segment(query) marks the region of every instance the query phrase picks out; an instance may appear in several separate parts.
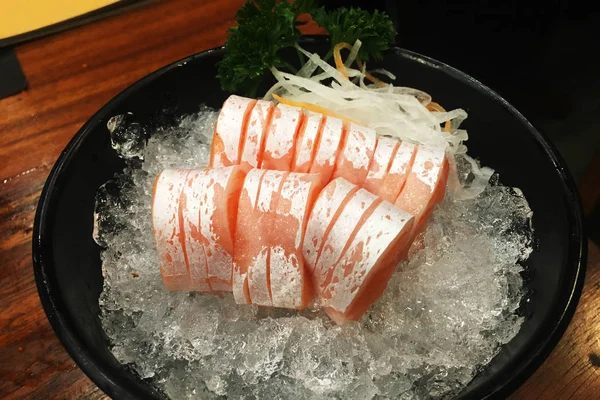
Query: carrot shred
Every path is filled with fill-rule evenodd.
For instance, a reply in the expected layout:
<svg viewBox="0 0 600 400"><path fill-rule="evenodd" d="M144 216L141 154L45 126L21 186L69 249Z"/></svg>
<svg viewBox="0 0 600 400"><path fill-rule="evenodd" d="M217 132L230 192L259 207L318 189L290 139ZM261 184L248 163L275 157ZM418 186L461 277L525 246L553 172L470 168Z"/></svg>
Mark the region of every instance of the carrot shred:
<svg viewBox="0 0 600 400"><path fill-rule="evenodd" d="M334 58L336 66L336 68L345 78L349 80L349 77L345 66L342 60L341 55L341 49L352 49L352 47L349 43L343 42L342 42L335 45L333 51Z"/></svg>
<svg viewBox="0 0 600 400"><path fill-rule="evenodd" d="M427 104L426 108L431 111L442 112L446 112L446 111L441 105L433 101L428 104Z"/></svg>
<svg viewBox="0 0 600 400"><path fill-rule="evenodd" d="M433 101L428 104L427 104L426 108L430 111L442 112L446 112L446 111L441 105ZM447 121L446 121L443 128L444 132L450 132L451 128L451 121L449 120Z"/></svg>
<svg viewBox="0 0 600 400"><path fill-rule="evenodd" d="M275 94L272 94L273 98L274 98L279 102L288 105L302 108L311 111L316 112L328 116L340 119L344 121L353 123L359 125L363 125L356 121L346 117L338 114L328 109L309 103L293 101L293 100L283 98Z"/></svg>

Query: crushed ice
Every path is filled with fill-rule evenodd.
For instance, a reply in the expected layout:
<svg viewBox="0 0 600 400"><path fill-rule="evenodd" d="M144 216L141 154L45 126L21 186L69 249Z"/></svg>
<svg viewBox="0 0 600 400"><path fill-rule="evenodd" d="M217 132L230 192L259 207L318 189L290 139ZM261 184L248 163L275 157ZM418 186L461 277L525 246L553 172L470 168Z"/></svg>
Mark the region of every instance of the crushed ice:
<svg viewBox="0 0 600 400"><path fill-rule="evenodd" d="M123 158L132 160L122 174L100 188L97 195L95 239L103 246L102 259L104 289L100 297L101 319L116 358L150 381L156 389L173 399L206 399L222 397L233 399L316 399L345 398L368 399L423 399L447 397L463 389L482 366L489 362L518 331L522 321L517 312L522 296L521 266L531 251L531 211L519 190L494 184L474 199L455 201L448 197L434 214L424 237L425 247L395 273L382 299L376 303L359 323L336 327L322 312L308 310L301 312L236 305L230 294L220 297L195 293L176 293L163 290L152 236L150 206L153 179L166 167L190 168L207 166L216 111L204 108L199 113L182 119L178 126L153 129L146 144L146 129L135 122L132 115L118 116L109 123L114 148ZM458 159L459 179L464 186L469 186L471 162Z"/></svg>

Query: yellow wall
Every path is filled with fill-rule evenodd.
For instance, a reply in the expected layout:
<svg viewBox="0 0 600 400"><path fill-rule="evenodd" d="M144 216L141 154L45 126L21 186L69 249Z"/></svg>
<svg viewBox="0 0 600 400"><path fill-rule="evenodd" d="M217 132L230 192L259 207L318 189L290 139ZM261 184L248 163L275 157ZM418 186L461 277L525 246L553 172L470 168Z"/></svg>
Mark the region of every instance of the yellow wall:
<svg viewBox="0 0 600 400"><path fill-rule="evenodd" d="M113 3L115 3L119 0L0 0L0 40L31 31L70 19Z"/></svg>

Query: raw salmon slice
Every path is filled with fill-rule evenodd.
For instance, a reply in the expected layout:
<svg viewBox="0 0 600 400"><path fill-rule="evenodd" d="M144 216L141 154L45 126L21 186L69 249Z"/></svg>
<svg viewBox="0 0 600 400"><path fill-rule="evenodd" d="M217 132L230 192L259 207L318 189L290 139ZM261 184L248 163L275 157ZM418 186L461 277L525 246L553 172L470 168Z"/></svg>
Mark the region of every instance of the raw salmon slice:
<svg viewBox="0 0 600 400"><path fill-rule="evenodd" d="M307 307L313 298L312 280L306 268L302 254L304 235L311 210L325 183L321 175L315 174L290 173L286 178L280 192L275 212L270 241L270 281L273 306L285 308L300 309Z"/></svg>
<svg viewBox="0 0 600 400"><path fill-rule="evenodd" d="M265 146L260 167L264 169L270 169L284 171L291 171L294 155L296 139L303 123L304 116L302 109L282 104L278 104L274 110L269 129L266 138Z"/></svg>
<svg viewBox="0 0 600 400"><path fill-rule="evenodd" d="M231 95L224 103L217 119L215 126L211 149L210 162L210 167L220 167L240 164L240 154L244 148L244 139L248 120L251 112L257 101L252 99Z"/></svg>
<svg viewBox="0 0 600 400"><path fill-rule="evenodd" d="M449 169L448 161L446 156L445 149L425 146L420 146L416 153L411 171L402 190L394 204L415 216L415 229L419 229L421 225L429 216L437 204L443 200L445 192Z"/></svg>
<svg viewBox="0 0 600 400"><path fill-rule="evenodd" d="M237 304L251 304L248 282L248 270L253 260L262 249L262 244L254 239L263 234L255 222L257 217L256 205L258 200L259 189L263 176L267 171L258 169L253 169L248 172L244 181L240 195L238 207L238 215L236 224L234 248L233 296Z"/></svg>
<svg viewBox="0 0 600 400"><path fill-rule="evenodd" d="M313 207L307 224L303 246L303 255L308 271L312 274L324 243L332 226L339 216L345 205L359 188L342 178L337 178L329 183L320 193Z"/></svg>
<svg viewBox="0 0 600 400"><path fill-rule="evenodd" d="M183 217L180 213L180 199L189 170L168 169L161 172L154 182L152 208L153 231L160 264L160 271L165 288L169 290L176 290L185 291L191 289L191 285L185 252L185 241L183 233Z"/></svg>
<svg viewBox="0 0 600 400"><path fill-rule="evenodd" d="M332 277L325 287L321 290L321 303L327 313L336 323L340 324L359 319L370 306L381 297L399 259L399 255L404 254L410 245L411 232L413 224L413 216L386 201L379 203L371 215L364 221L341 259L333 269Z"/></svg>
<svg viewBox="0 0 600 400"><path fill-rule="evenodd" d="M185 252L188 262L191 286L191 290L206 292L212 291L209 282L207 261L203 243L205 242L200 232L200 208L201 198L204 193L203 180L203 170L190 170L187 175L186 181L180 196L180 205L183 221L183 233L185 240Z"/></svg>
<svg viewBox="0 0 600 400"><path fill-rule="evenodd" d="M356 185L362 186L368 173L374 155L377 142L377 136L374 130L350 122L345 130L345 142L337 159L335 169L332 178L342 177Z"/></svg>
<svg viewBox="0 0 600 400"><path fill-rule="evenodd" d="M213 291L232 291L232 274L233 264L235 223L237 218L238 204L240 193L245 176L245 171L239 165L230 167L205 169L199 177L202 193L199 204L200 216L200 237L203 241L206 258L209 283Z"/></svg>
<svg viewBox="0 0 600 400"><path fill-rule="evenodd" d="M245 169L258 168L262 160L265 143L265 139L270 125L274 107L273 103L269 101L258 100L252 110L250 114L246 128L243 149L240 158L240 163ZM244 135L243 130L240 134Z"/></svg>
<svg viewBox="0 0 600 400"><path fill-rule="evenodd" d="M254 252L250 261L248 268L248 282L250 298L252 304L264 306L274 306L273 302L271 298L269 267L269 249L274 220L276 213L275 211L280 191L285 179L290 172L267 170L264 174L260 185L256 204L254 212L255 218L253 222L255 226L251 232L239 232L239 236L249 234L245 241Z"/></svg>
<svg viewBox="0 0 600 400"><path fill-rule="evenodd" d="M389 170L379 191L379 195L385 200L394 203L405 184L407 177L410 172L416 152L417 147L414 145L407 142L402 142L393 157Z"/></svg>
<svg viewBox="0 0 600 400"><path fill-rule="evenodd" d="M344 141L345 131L343 120L331 117L324 117L325 121L318 140L318 147L313 159L309 172L322 174L324 179L328 181L331 179L336 163L339 151Z"/></svg>
<svg viewBox="0 0 600 400"><path fill-rule="evenodd" d="M333 278L332 274L335 266L343 255L355 236L357 231L369 217L382 200L378 197L363 189L358 189L345 205L324 241L322 249L317 259L315 268L313 272L313 282L316 294L320 297L323 289L327 287Z"/></svg>
<svg viewBox="0 0 600 400"><path fill-rule="evenodd" d="M395 155L400 145L399 141L395 139L384 137L378 137L377 143L372 161L369 168L366 178L362 186L363 188L376 195L381 196L381 188L387 175Z"/></svg>
<svg viewBox="0 0 600 400"><path fill-rule="evenodd" d="M318 139L320 136L320 132L323 128L326 117L318 113L307 111L304 115L303 125L300 129L296 143L295 156L291 170L293 172L308 173L310 169L313 160L315 156L318 145Z"/></svg>

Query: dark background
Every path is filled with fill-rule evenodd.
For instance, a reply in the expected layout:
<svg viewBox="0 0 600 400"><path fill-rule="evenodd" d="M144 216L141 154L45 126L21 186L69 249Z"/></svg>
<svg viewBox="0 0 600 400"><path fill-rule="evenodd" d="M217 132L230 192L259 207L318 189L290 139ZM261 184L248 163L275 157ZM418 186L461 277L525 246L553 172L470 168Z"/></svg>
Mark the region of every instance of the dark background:
<svg viewBox="0 0 600 400"><path fill-rule="evenodd" d="M398 1L390 0L330 0L321 2L327 7L358 6L362 8L386 10L394 21L397 31L396 45L442 61L467 73L498 92L517 108L557 146L578 184L594 175L592 185L598 185L600 148L600 16L598 3L594 4L564 0L534 1L451 1L415 0ZM597 202L588 220L588 230L598 243L600 238L600 208Z"/></svg>

